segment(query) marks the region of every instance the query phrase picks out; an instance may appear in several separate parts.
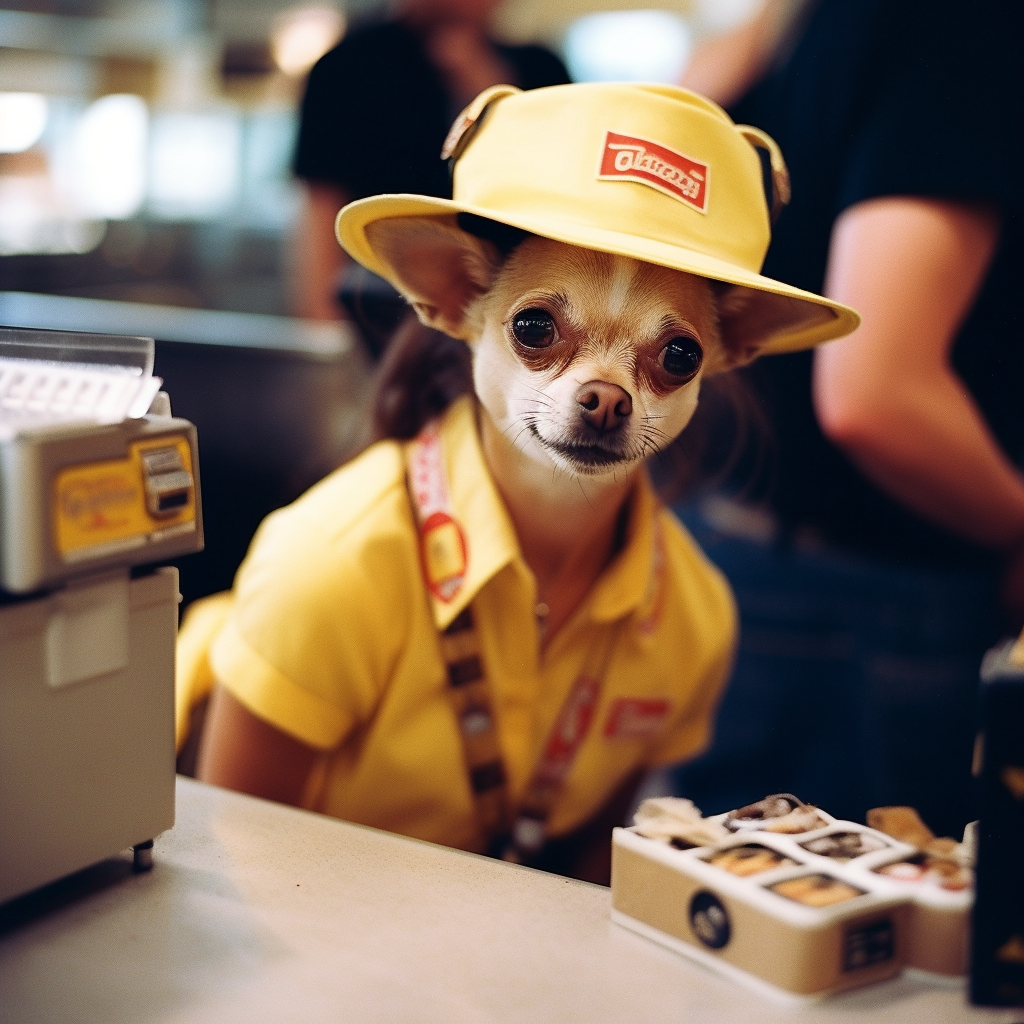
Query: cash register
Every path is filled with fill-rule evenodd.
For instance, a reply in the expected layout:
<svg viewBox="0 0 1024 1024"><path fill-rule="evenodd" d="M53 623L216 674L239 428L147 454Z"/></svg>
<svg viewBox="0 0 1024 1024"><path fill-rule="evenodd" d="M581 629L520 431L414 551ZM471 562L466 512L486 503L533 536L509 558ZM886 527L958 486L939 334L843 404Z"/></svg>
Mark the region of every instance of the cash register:
<svg viewBox="0 0 1024 1024"><path fill-rule="evenodd" d="M177 570L162 563L202 548L203 540L195 427L171 414L169 399L153 371L155 345L152 339L0 327L0 903L133 847L137 869L151 865L152 839L174 823L173 676L178 597Z"/></svg>

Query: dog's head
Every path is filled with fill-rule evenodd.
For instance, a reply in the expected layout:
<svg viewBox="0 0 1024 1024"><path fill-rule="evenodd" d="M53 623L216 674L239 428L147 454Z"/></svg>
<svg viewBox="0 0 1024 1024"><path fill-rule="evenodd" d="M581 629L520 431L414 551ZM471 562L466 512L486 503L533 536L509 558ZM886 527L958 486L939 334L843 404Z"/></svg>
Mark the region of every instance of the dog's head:
<svg viewBox="0 0 1024 1024"><path fill-rule="evenodd" d="M393 269L400 288L424 323L468 342L473 349L475 392L496 426L527 456L579 476L623 475L671 442L684 428L695 411L701 379L753 359L768 326L748 313L743 290L672 269L529 235L503 246L465 231L452 222L433 218L392 218L370 225L367 236Z"/></svg>

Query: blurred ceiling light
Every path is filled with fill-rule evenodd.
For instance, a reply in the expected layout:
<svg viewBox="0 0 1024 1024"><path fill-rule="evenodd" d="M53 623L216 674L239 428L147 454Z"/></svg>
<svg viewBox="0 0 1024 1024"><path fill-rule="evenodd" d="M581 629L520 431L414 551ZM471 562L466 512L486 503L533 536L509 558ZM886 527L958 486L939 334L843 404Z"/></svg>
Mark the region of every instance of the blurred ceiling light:
<svg viewBox="0 0 1024 1024"><path fill-rule="evenodd" d="M203 112L165 112L154 117L150 155L149 210L157 217L164 219L207 219L225 213L235 202L240 176L241 138L240 120L233 108Z"/></svg>
<svg viewBox="0 0 1024 1024"><path fill-rule="evenodd" d="M85 220L68 208L46 178L37 177L0 176L0 256L23 254L61 254L90 252L102 241L106 228L105 221Z"/></svg>
<svg viewBox="0 0 1024 1024"><path fill-rule="evenodd" d="M67 170L69 182L82 212L89 216L111 219L125 219L135 214L141 206L145 192L146 150L148 115L146 104L140 97L126 94L107 95L93 103L84 111L75 128L72 163Z"/></svg>
<svg viewBox="0 0 1024 1024"><path fill-rule="evenodd" d="M631 10L597 13L580 18L571 24L566 33L564 51L570 73L575 81L626 81L677 82L690 56L692 42L690 28L681 17L665 10Z"/></svg>
<svg viewBox="0 0 1024 1024"><path fill-rule="evenodd" d="M41 137L46 125L48 109L45 97L39 94L18 92L0 93L0 152L7 153L22 152L32 147Z"/></svg>
<svg viewBox="0 0 1024 1024"><path fill-rule="evenodd" d="M275 21L271 39L272 56L277 67L287 75L298 76L305 74L317 60L340 40L346 28L345 17L338 9L322 6L292 9L280 15Z"/></svg>
<svg viewBox="0 0 1024 1024"><path fill-rule="evenodd" d="M707 33L714 33L726 31L748 20L762 5L765 0L696 0L695 18L700 22L702 30Z"/></svg>

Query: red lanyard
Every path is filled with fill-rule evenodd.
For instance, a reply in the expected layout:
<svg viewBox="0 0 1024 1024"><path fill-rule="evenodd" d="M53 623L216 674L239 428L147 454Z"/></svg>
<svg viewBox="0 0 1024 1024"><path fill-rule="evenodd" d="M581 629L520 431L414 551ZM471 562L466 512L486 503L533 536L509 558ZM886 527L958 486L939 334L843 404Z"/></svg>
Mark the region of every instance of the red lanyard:
<svg viewBox="0 0 1024 1024"><path fill-rule="evenodd" d="M545 843L548 819L592 723L618 635L618 627L607 628L601 640L590 648L585 664L561 708L524 795L521 809L510 816L506 773L502 762L495 720L472 609L468 607L441 633L441 649L448 671L449 693L460 729L469 779L479 820L491 848L505 859L520 862L535 857ZM463 529L453 513L437 423L432 421L408 447L409 489L420 532L420 549L427 587L440 601L451 602L462 588L467 571L469 554Z"/></svg>

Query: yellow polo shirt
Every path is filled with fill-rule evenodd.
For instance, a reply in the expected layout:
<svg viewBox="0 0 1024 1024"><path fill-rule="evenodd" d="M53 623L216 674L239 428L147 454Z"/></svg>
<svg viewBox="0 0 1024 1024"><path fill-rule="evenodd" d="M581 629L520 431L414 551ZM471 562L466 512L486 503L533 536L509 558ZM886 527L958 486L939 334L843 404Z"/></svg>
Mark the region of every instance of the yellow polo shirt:
<svg viewBox="0 0 1024 1024"><path fill-rule="evenodd" d="M670 513L660 506L644 474L632 495L626 542L574 616L540 653L534 578L522 558L513 526L482 457L473 403L463 398L444 415L441 442L454 514L467 538L468 566L464 587L448 605L429 594L423 581L417 529L406 483L405 445L381 442L264 521L237 576L232 612L211 647L213 675L255 714L324 753L305 804L325 814L477 852L483 848L437 634L472 600L512 802L521 798L554 721L592 648L608 629L620 627L591 726L549 818L551 835L564 835L590 818L625 778L639 768L691 758L708 743L713 712L730 665L737 622L729 586Z"/></svg>

